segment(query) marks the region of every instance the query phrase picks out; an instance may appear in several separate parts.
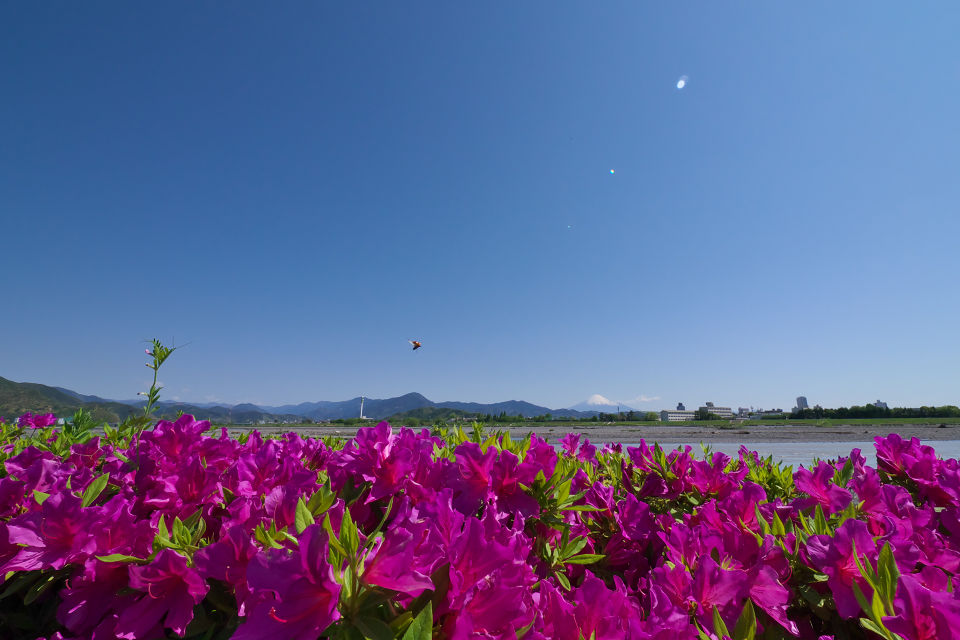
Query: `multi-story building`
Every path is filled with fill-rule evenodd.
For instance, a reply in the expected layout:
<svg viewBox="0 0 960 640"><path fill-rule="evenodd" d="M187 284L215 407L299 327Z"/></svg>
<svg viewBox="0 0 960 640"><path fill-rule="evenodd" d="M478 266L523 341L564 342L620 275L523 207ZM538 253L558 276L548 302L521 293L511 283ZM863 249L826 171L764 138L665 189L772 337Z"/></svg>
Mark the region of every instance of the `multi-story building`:
<svg viewBox="0 0 960 640"><path fill-rule="evenodd" d="M660 422L676 422L696 420L697 411L687 410L662 410L660 413Z"/></svg>
<svg viewBox="0 0 960 640"><path fill-rule="evenodd" d="M801 410L808 409L809 407L807 399L805 396L799 396L796 400L796 409Z"/></svg>
<svg viewBox="0 0 960 640"><path fill-rule="evenodd" d="M713 402L706 402L704 406L699 407L700 411L706 410L709 413L711 413L725 419L732 419L734 415L732 409L729 407L716 407Z"/></svg>

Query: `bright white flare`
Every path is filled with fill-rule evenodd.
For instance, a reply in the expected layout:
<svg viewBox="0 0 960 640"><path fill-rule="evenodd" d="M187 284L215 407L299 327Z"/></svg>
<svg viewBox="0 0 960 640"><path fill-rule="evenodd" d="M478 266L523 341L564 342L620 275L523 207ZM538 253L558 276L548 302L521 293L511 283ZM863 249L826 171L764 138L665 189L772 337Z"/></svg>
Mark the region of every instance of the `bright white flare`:
<svg viewBox="0 0 960 640"><path fill-rule="evenodd" d="M685 74L678 79L676 86L678 90L682 90L686 85L688 81L688 78Z"/></svg>

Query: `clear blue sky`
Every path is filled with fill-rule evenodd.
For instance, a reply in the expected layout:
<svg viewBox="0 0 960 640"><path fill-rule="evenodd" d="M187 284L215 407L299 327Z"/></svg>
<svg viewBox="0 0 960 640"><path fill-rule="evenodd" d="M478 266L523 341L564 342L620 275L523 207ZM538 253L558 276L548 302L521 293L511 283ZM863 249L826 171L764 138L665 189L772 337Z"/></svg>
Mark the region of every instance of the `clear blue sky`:
<svg viewBox="0 0 960 640"><path fill-rule="evenodd" d="M433 400L496 401L519 398L558 409L597 394L650 409L703 403L790 408L797 394L828 407L884 400L893 405L958 404L960 179L960 7L954 3L530 3L5 3L0 10L0 244L3 248L0 376L126 399L149 384L141 341L154 337L187 344L161 372L167 398L272 404L420 392Z"/></svg>

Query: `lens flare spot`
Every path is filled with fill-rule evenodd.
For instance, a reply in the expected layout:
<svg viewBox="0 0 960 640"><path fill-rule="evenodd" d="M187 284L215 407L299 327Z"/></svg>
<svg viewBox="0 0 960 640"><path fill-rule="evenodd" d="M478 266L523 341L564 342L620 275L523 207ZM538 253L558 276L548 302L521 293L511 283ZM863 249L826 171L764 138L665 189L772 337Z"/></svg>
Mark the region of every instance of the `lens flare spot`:
<svg viewBox="0 0 960 640"><path fill-rule="evenodd" d="M687 84L689 79L687 75L682 75L678 80L675 87L679 90L682 90Z"/></svg>

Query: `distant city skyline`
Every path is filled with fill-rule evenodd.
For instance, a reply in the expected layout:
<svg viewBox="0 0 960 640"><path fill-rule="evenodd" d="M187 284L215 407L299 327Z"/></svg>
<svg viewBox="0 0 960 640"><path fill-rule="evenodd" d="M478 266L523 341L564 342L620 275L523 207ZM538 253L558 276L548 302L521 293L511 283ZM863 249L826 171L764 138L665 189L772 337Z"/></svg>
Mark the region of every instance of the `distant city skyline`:
<svg viewBox="0 0 960 640"><path fill-rule="evenodd" d="M230 3L4 3L0 8L0 59L4 60L4 98L0 102L0 217L4 225L0 376L127 399L150 386L141 351L150 338L183 345L161 370L165 399L277 405L318 399L395 397L414 390L438 401L499 402L515 398L557 409L599 395L653 410L705 403L790 408L799 392L823 407L882 400L892 406L958 404L956 327L960 185L960 73L957 62L960 4L729 3L442 3Z"/></svg>

